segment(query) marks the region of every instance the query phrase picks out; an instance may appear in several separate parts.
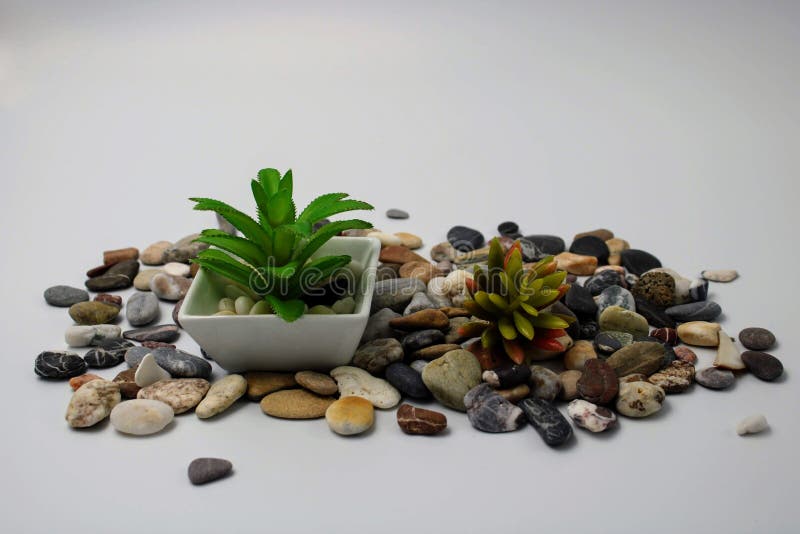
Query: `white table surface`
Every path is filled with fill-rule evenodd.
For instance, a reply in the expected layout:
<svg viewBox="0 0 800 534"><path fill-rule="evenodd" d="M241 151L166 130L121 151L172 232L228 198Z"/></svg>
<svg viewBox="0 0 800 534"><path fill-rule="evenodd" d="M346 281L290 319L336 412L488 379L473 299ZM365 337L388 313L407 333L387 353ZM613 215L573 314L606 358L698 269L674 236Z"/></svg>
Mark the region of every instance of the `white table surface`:
<svg viewBox="0 0 800 534"><path fill-rule="evenodd" d="M0 531L21 532L792 532L800 527L796 502L799 389L797 385L797 173L800 150L798 3L666 2L451 3L394 5L263 2L4 2L0 6L0 134L4 367ZM377 205L372 220L380 229L412 231L434 245L454 223L477 227L489 236L501 220L515 219L526 233L557 233L568 240L578 231L604 226L688 276L707 268L737 268L743 276L731 285L712 285L712 298L722 304L727 332L755 325L772 328L781 342L773 352L788 367L784 380L772 385L744 375L729 392L699 389L669 398L661 414L643 421L623 419L618 431L597 437L578 429L573 445L551 451L530 427L503 436L475 432L463 415L447 410L450 429L437 438L402 435L391 411L378 413L373 432L347 440L332 434L324 421L288 422L269 418L250 402L208 422L182 415L168 432L147 438L125 438L105 423L92 430L71 431L62 418L70 395L67 384L41 381L33 373L33 359L43 349L62 349L67 310L47 306L40 295L47 286L63 283L80 286L105 249L172 240L212 224L212 216L191 211L187 196L211 196L249 207L248 179L262 166L293 167L301 205L318 193L341 190ZM189 461L198 456L222 456L235 463L234 477L203 487L191 487L185 474ZM765 413L772 431L746 439L735 435L736 422L753 413ZM412 212L409 221L390 222L382 214L393 206ZM197 345L184 333L178 346L196 353ZM701 366L711 363L712 352L700 350Z"/></svg>

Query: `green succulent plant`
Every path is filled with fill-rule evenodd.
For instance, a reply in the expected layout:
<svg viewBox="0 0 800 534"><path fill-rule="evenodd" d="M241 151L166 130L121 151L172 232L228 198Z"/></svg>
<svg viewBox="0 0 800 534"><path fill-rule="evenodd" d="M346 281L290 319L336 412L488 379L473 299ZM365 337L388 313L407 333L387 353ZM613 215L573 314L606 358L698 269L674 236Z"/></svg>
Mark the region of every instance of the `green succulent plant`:
<svg viewBox="0 0 800 534"><path fill-rule="evenodd" d="M349 255L331 255L310 259L320 248L334 236L346 230L372 228L371 223L358 219L351 219L332 222L314 231L315 223L339 213L355 210L373 210L373 205L349 198L347 193L330 193L317 197L298 216L293 198L293 179L291 169L282 175L277 169L260 169L257 178L251 181L251 190L257 206L257 220L223 202L208 198L192 198L195 210L216 212L240 231L243 237L233 236L216 229L204 230L196 241L214 246L201 252L193 262L240 285L266 301L274 312L289 323L303 315L305 308L302 298L304 290L324 283L352 260Z"/></svg>
<svg viewBox="0 0 800 534"><path fill-rule="evenodd" d="M525 349L532 347L548 350L565 350L557 338L566 334L565 330L574 319L569 316L542 311L562 297L569 290L569 285L564 284L567 272L556 270L557 266L552 256L546 257L527 270L524 269L519 240L505 254L499 240L495 238L490 245L487 271L476 265L473 278L467 285L469 297L462 305L478 320L467 323L461 327L460 332L462 336L473 337L480 335L483 349L500 349L515 363L521 364L525 356Z"/></svg>

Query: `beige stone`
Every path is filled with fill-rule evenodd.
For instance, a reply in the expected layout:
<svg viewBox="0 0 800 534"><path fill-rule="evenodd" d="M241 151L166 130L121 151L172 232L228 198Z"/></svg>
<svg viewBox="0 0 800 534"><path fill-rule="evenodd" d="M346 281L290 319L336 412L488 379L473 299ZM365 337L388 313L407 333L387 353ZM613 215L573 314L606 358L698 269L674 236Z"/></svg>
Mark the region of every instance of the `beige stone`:
<svg viewBox="0 0 800 534"><path fill-rule="evenodd" d="M331 429L338 434L346 436L360 434L370 429L374 423L374 408L371 402L361 397L345 397L337 400L328 407L325 413L325 417L328 424Z"/></svg>
<svg viewBox="0 0 800 534"><path fill-rule="evenodd" d="M136 289L142 291L151 291L150 287L150 283L153 278L158 274L162 273L164 271L160 269L146 269L139 272L134 279L133 284Z"/></svg>
<svg viewBox="0 0 800 534"><path fill-rule="evenodd" d="M247 389L247 382L242 375L232 374L226 376L213 384L211 386L205 397L196 408L195 413L199 418L204 419L212 417L225 411L244 395Z"/></svg>
<svg viewBox="0 0 800 534"><path fill-rule="evenodd" d="M560 394L560 398L567 401L568 401L578 398L577 383L582 376L582 372L577 370L568 370L559 374L559 379L562 386Z"/></svg>
<svg viewBox="0 0 800 534"><path fill-rule="evenodd" d="M566 271L571 274L582 276L587 276L593 274L598 264L597 257L580 255L568 252L563 252L555 256L558 268Z"/></svg>
<svg viewBox="0 0 800 534"><path fill-rule="evenodd" d="M108 417L113 409L121 400L120 390L117 384L107 380L92 380L76 390L69 403L65 417L70 426L74 428L83 428L93 426Z"/></svg>
<svg viewBox="0 0 800 534"><path fill-rule="evenodd" d="M404 232L398 232L393 234L400 239L402 245L407 247L412 250L417 249L422 247L423 243L422 238L416 235L410 233Z"/></svg>
<svg viewBox="0 0 800 534"><path fill-rule="evenodd" d="M597 354L591 341L584 340L575 341L575 345L564 354L564 364L567 370L573 370L582 371L587 360L597 358Z"/></svg>
<svg viewBox="0 0 800 534"><path fill-rule="evenodd" d="M146 265L163 265L163 260L164 252L172 246L172 243L168 241L158 241L145 248L141 255L141 262Z"/></svg>
<svg viewBox="0 0 800 534"><path fill-rule="evenodd" d="M319 396L303 389L280 390L265 396L260 403L260 407L265 414L275 417L287 419L314 419L324 417L326 411L335 399L328 397Z"/></svg>
<svg viewBox="0 0 800 534"><path fill-rule="evenodd" d="M719 340L721 327L718 323L714 323L702 321L693 321L679 325L677 329L678 336L682 342L688 345L708 347L715 347L719 345Z"/></svg>
<svg viewBox="0 0 800 534"><path fill-rule="evenodd" d="M171 407L176 415L190 410L199 404L209 389L210 385L207 380L195 378L177 379L163 380L139 390L136 398L143 399L157 400L167 404Z"/></svg>

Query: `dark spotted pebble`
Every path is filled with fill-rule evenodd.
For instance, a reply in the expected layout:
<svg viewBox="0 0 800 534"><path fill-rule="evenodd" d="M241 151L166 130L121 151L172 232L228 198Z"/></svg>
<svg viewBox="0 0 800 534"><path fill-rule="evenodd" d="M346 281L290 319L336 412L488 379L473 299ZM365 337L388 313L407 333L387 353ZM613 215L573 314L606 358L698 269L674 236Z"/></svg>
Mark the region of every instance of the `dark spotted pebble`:
<svg viewBox="0 0 800 534"><path fill-rule="evenodd" d="M425 385L419 372L418 372L406 364L401 362L396 362L389 365L386 369L385 374L386 380L402 393L410 397L420 399L426 399L431 397L431 393Z"/></svg>
<svg viewBox="0 0 800 534"><path fill-rule="evenodd" d="M572 428L568 421L560 412L553 403L547 400L539 398L529 398L522 401L520 405L528 420L548 446L557 446L566 442L572 435Z"/></svg>
<svg viewBox="0 0 800 534"><path fill-rule="evenodd" d="M735 377L732 371L714 367L710 367L698 371L695 375L695 381L702 386L710 389L719 390L730 388L734 383Z"/></svg>
<svg viewBox="0 0 800 534"><path fill-rule="evenodd" d="M52 306L63 307L69 307L76 303L88 301L90 296L86 290L64 285L59 285L48 288L44 293L44 298L47 303Z"/></svg>
<svg viewBox="0 0 800 534"><path fill-rule="evenodd" d="M126 352L125 356L125 360L129 367L137 367L146 354L152 354L155 359L157 364L172 375L173 378L201 378L206 379L210 377L212 370L211 365L204 359L177 349L168 348L164 347L151 350L145 347L133 347Z"/></svg>
<svg viewBox="0 0 800 534"><path fill-rule="evenodd" d="M767 381L775 380L783 374L783 365L777 358L768 353L748 350L741 354L741 358L748 370L758 378Z"/></svg>
<svg viewBox="0 0 800 534"><path fill-rule="evenodd" d="M606 270L598 273L590 278L585 282L583 287L593 296L599 295L607 288L613 286L620 286L624 287L626 284L623 277L617 272L613 270Z"/></svg>
<svg viewBox="0 0 800 534"><path fill-rule="evenodd" d="M740 333L738 337L740 342L748 349L755 351L762 351L771 349L776 341L774 334L765 328L756 327L744 328Z"/></svg>
<svg viewBox="0 0 800 534"><path fill-rule="evenodd" d="M180 335L180 329L175 325L161 325L130 330L123 332L123 338L138 342L149 341L159 341L169 343L176 340Z"/></svg>
<svg viewBox="0 0 800 534"><path fill-rule="evenodd" d="M386 213L386 217L393 219L408 219L410 215L406 211L399 209L389 209Z"/></svg>
<svg viewBox="0 0 800 534"><path fill-rule="evenodd" d="M65 351L44 351L38 355L35 361L34 370L37 375L44 378L53 379L66 379L83 374L87 370L86 362L76 353Z"/></svg>
<svg viewBox="0 0 800 534"><path fill-rule="evenodd" d="M616 374L614 370L606 361L599 359L588 359L584 365L584 369L580 378L577 383L577 390L580 397L590 402L597 404L607 404L615 398L619 390L619 382Z"/></svg>
<svg viewBox="0 0 800 534"><path fill-rule="evenodd" d="M107 368L116 366L123 362L127 350L135 345L129 341L121 339L108 339L100 342L98 346L90 350L85 354L84 360L89 368Z"/></svg>

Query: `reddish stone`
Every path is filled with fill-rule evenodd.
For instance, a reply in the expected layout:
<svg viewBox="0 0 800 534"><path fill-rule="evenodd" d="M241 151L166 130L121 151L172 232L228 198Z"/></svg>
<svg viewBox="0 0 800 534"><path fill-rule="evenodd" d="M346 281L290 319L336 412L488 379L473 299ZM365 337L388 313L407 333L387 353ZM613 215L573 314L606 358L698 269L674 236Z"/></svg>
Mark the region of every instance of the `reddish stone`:
<svg viewBox="0 0 800 534"><path fill-rule="evenodd" d="M483 371L484 370L491 370L509 363L509 360L507 356L499 350L487 349L483 348L480 340L475 340L466 349L474 355L478 360Z"/></svg>
<svg viewBox="0 0 800 534"><path fill-rule="evenodd" d="M152 349L162 348L163 347L175 349L176 345L168 343L156 341L144 341L140 343L143 346Z"/></svg>
<svg viewBox="0 0 800 534"><path fill-rule="evenodd" d="M139 256L139 250L134 247L129 247L127 248L103 251L103 263L106 265L111 265L128 260L138 260Z"/></svg>
<svg viewBox="0 0 800 534"><path fill-rule="evenodd" d="M408 404L402 404L397 411L397 420L398 424L403 431L408 434L423 435L432 435L440 432L447 427L447 420L444 414L430 410L425 409L412 406Z"/></svg>
<svg viewBox="0 0 800 534"><path fill-rule="evenodd" d="M577 389L580 397L590 402L597 404L608 404L617 396L619 389L619 382L616 374L611 366L603 360L597 359L590 359L585 362L581 377L577 383Z"/></svg>
<svg viewBox="0 0 800 534"><path fill-rule="evenodd" d="M446 330L450 325L449 318L443 312L433 309L425 309L408 315L395 318L388 322L390 327L405 331L412 331L430 329Z"/></svg>
<svg viewBox="0 0 800 534"><path fill-rule="evenodd" d="M114 264L104 264L99 266L98 266L88 270L85 275L89 278L94 278L102 275L106 273Z"/></svg>
<svg viewBox="0 0 800 534"><path fill-rule="evenodd" d="M439 309L439 310L450 318L461 317L471 317L472 314L467 310L463 308L455 307L443 307Z"/></svg>
<svg viewBox="0 0 800 534"><path fill-rule="evenodd" d="M93 380L102 379L100 376L93 374L88 373L74 377L69 380L69 384L73 391L75 391L85 384Z"/></svg>
<svg viewBox="0 0 800 534"><path fill-rule="evenodd" d="M683 361L695 364L698 360L697 356L691 348L684 346L680 346L673 349L673 350L677 359Z"/></svg>
<svg viewBox="0 0 800 534"><path fill-rule="evenodd" d="M95 296L94 300L100 302L120 307L122 306L122 297L120 296L103 293Z"/></svg>

